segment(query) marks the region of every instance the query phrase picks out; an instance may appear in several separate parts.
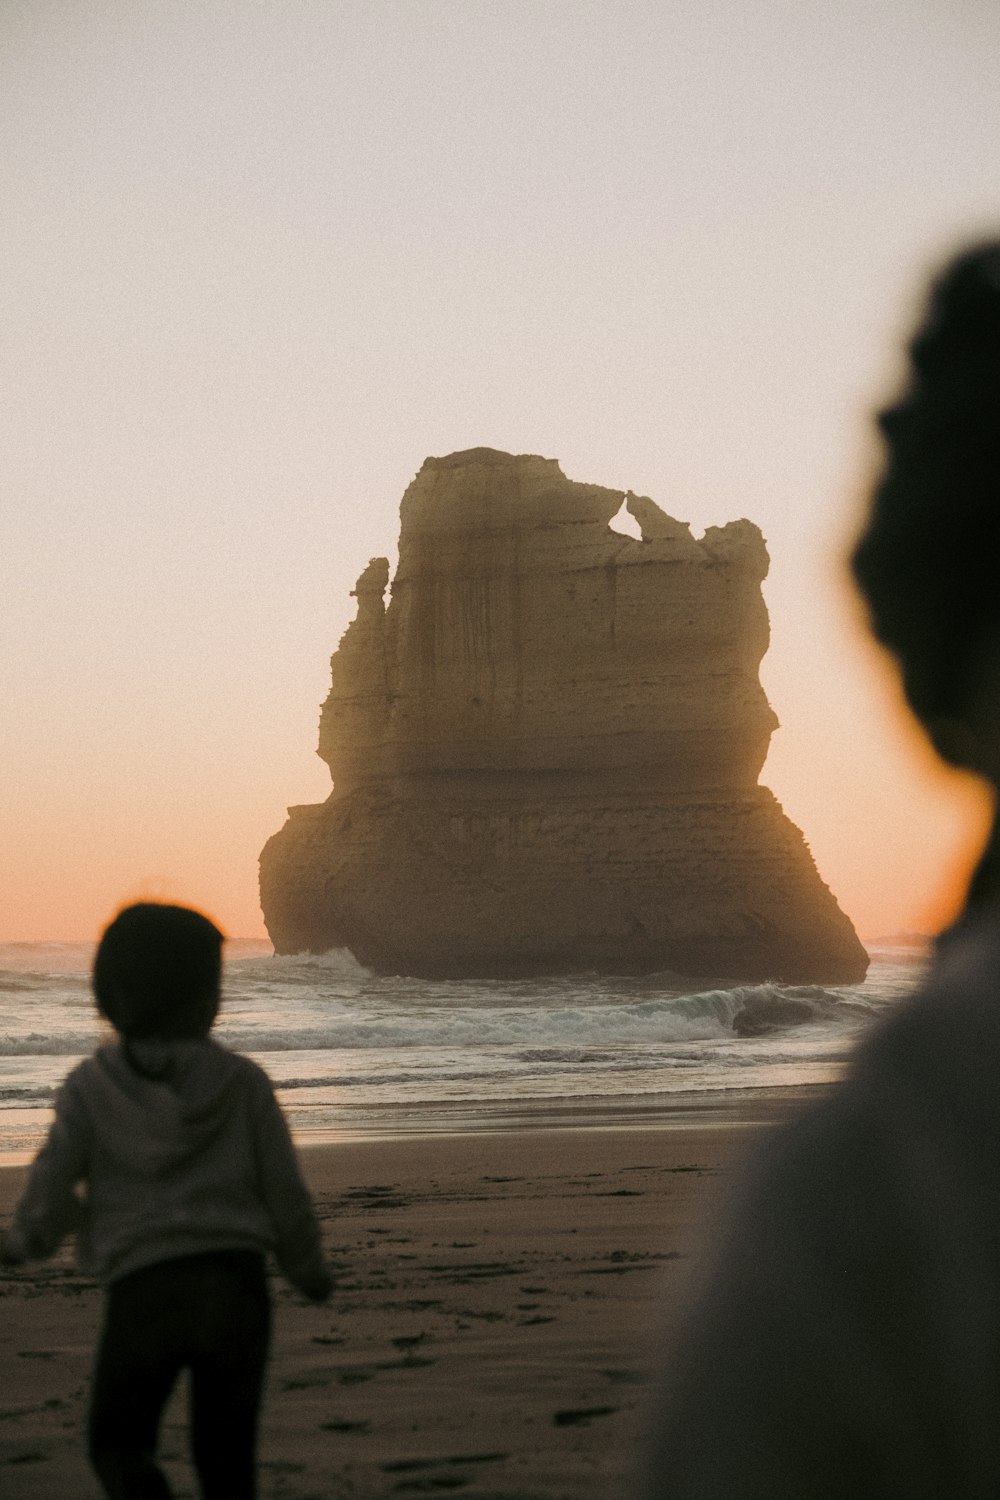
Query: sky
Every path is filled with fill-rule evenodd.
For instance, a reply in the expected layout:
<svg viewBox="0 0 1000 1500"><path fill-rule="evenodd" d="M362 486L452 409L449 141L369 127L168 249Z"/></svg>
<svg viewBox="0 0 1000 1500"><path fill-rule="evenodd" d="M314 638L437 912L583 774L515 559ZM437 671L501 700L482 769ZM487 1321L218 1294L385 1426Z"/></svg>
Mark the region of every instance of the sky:
<svg viewBox="0 0 1000 1500"><path fill-rule="evenodd" d="M804 832L823 875L864 936L933 928L948 916L985 813L978 788L939 771L902 712L893 673L866 640L842 562L878 461L870 413L891 395L928 274L957 243L1000 228L1000 7L984 0L477 0L1 0L0 34L0 940L92 938L124 901L151 896L201 905L233 936L262 936L256 858L291 804L324 800L331 780L314 747L331 654L354 611L350 590L370 556L395 554L400 496L425 457L481 445L557 458L570 478L645 493L696 531L746 515L764 530L773 564L765 588L773 635L761 676L780 722L762 778Z"/></svg>

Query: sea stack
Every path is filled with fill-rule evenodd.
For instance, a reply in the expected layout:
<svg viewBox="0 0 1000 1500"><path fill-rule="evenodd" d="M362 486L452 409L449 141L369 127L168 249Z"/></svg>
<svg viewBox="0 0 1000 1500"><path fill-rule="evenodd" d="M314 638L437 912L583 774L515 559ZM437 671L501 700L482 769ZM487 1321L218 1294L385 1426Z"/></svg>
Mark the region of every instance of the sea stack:
<svg viewBox="0 0 1000 1500"><path fill-rule="evenodd" d="M389 564L371 560L356 585L357 613L332 659L332 684L320 721L319 753L332 769L333 791L324 804L295 807L261 854L261 901L269 934L278 953L349 948L360 962L379 972L431 978L511 977L589 971L662 972L731 980L850 983L864 977L868 956L815 866L802 835L758 779L776 721L758 679L770 629L761 590L769 559L761 532L747 519L708 529L700 540L646 497L568 480L554 459L476 449L426 461L402 498L398 565L387 604ZM623 501L641 529L641 541L610 529Z"/></svg>

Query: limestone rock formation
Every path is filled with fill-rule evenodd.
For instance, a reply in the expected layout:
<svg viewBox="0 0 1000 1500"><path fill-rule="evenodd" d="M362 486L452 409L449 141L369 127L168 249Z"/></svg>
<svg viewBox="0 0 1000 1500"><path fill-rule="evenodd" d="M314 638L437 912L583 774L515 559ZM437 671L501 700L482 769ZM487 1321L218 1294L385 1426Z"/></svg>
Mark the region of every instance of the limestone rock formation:
<svg viewBox="0 0 1000 1500"><path fill-rule="evenodd" d="M428 977L510 976L591 970L805 981L849 981L863 978L868 956L818 873L802 836L758 778L776 722L757 677L770 628L760 589L769 561L761 532L746 519L708 530L699 541L645 497L567 480L555 460L479 449L426 460L402 499L399 561L387 606L388 562L372 560L356 583L357 613L332 660L332 687L321 714L319 753L330 765L335 787L326 804L296 807L261 855L261 899L268 930L279 953L345 946L376 971ZM642 530L641 541L610 529L623 500Z"/></svg>

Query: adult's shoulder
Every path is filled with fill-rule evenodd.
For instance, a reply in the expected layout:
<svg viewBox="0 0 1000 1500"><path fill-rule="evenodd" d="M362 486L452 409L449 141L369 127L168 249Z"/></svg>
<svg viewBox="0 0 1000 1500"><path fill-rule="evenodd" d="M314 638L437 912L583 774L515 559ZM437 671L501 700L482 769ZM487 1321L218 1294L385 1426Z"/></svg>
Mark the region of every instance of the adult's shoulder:
<svg viewBox="0 0 1000 1500"><path fill-rule="evenodd" d="M921 986L860 1046L851 1075L858 1095L890 1088L919 1093L925 1109L971 1111L996 1115L1000 1109L995 1082L1000 1061L1000 912L994 907L981 914L967 918L940 939L933 962Z"/></svg>
<svg viewBox="0 0 1000 1500"><path fill-rule="evenodd" d="M950 1196L951 1185L980 1173L983 1154L1000 1130L1000 922L978 921L956 929L943 941L923 982L858 1047L842 1080L819 1102L768 1139L746 1181L751 1213L802 1217L840 1231L855 1218L861 1201L878 1220L896 1214L909 1216L917 1199L928 1205Z"/></svg>

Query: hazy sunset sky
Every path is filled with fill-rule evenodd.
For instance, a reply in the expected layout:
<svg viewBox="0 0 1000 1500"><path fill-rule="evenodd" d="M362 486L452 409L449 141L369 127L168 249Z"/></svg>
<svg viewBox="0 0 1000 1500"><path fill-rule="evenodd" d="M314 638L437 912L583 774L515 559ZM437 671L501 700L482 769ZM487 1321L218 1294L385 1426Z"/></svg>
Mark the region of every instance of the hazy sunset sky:
<svg viewBox="0 0 1000 1500"><path fill-rule="evenodd" d="M773 561L765 589L773 633L761 675L781 724L763 777L809 840L821 871L864 936L928 924L971 827L969 791L934 777L861 633L840 562L873 461L869 413L889 392L926 272L961 238L1000 228L1000 7L989 0L396 0L6 1L0 8L1 203L0 939L91 937L123 900L150 894L201 904L233 935L259 935L256 856L291 804L325 799L331 783L314 747L331 654L354 609L348 591L371 555L394 554L400 496L425 456L480 445L557 457L568 477L646 493L697 531L745 515L762 526Z"/></svg>

